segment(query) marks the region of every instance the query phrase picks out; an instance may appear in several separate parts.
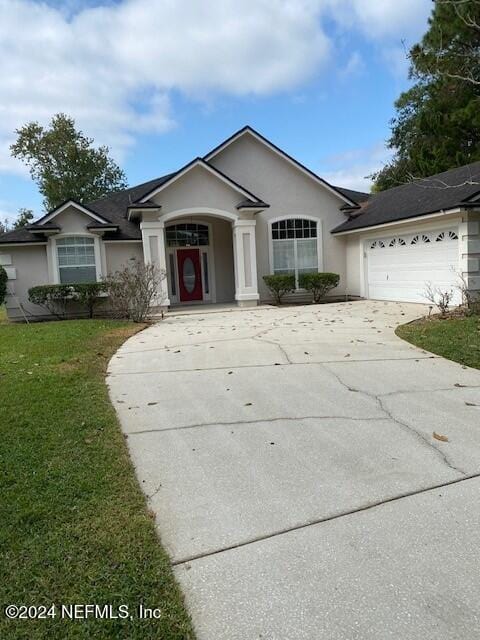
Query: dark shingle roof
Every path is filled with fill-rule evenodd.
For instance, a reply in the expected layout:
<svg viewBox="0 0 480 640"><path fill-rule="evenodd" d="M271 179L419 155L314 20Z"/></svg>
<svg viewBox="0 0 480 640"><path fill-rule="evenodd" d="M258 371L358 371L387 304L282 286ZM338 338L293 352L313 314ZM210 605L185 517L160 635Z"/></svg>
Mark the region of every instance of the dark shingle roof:
<svg viewBox="0 0 480 640"><path fill-rule="evenodd" d="M355 202L360 203L364 202L370 198L372 194L350 189L337 186L332 187L344 195L349 199Z"/></svg>
<svg viewBox="0 0 480 640"><path fill-rule="evenodd" d="M138 224L130 221L126 218L126 214L128 206L171 178L175 174L169 174L141 184L109 195L84 205L89 209L114 225L118 227L118 231L105 233L104 240L141 240L141 231ZM40 242L45 242L45 237L38 234L29 233L28 228L17 229L0 235L0 244ZM51 229L52 225L46 224L44 229ZM34 222L31 226L38 228ZM101 228L102 224L96 227Z"/></svg>
<svg viewBox="0 0 480 640"><path fill-rule="evenodd" d="M175 172L141 184L122 191L111 194L101 199L92 202L87 205L91 210L100 215L119 227L119 231L114 234L105 234L104 239L141 239L141 231L138 224L127 219L126 214L128 206L138 201L148 193L160 186L172 177L177 172Z"/></svg>
<svg viewBox="0 0 480 640"><path fill-rule="evenodd" d="M429 214L465 205L474 196L480 192L480 162L470 164L440 173L425 179L419 180L384 191L377 194L372 194L358 214L334 229L333 233L360 229Z"/></svg>
<svg viewBox="0 0 480 640"><path fill-rule="evenodd" d="M24 227L25 228L16 229L5 233L0 235L0 244L30 243L46 243L46 237L41 235L31 233L28 229Z"/></svg>
<svg viewBox="0 0 480 640"><path fill-rule="evenodd" d="M246 199L239 202L236 206L237 209L248 208L269 208L270 205L266 203L261 200L258 200L254 201L250 199Z"/></svg>
<svg viewBox="0 0 480 640"><path fill-rule="evenodd" d="M128 219L127 214L128 208L140 201L186 168L197 162L206 163L203 159L197 158L178 171L121 191L116 192L97 200L87 203L83 206L119 228L117 231L107 232L103 235L103 240L142 240L141 231L138 223ZM0 243L7 243L38 242L45 241L45 238L36 234L29 233L27 228L0 236ZM251 204L263 207L268 206L247 190L215 167L210 167L213 171L226 179L252 197ZM146 202L144 208L153 207L152 203ZM100 229L101 224L94 227Z"/></svg>

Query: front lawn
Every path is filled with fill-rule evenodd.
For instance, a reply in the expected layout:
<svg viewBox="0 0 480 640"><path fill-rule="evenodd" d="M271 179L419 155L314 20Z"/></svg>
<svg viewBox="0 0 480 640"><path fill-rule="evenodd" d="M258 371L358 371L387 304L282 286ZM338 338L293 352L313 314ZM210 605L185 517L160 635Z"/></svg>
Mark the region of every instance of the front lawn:
<svg viewBox="0 0 480 640"><path fill-rule="evenodd" d="M108 397L104 376L108 360L122 342L138 328L131 324L98 319L25 325L0 324L0 462L1 466L0 529L0 639L29 639L112 638L178 640L193 638L190 623L168 561L155 533L153 520L135 478L124 440ZM47 605L69 604L128 605L133 620L87 620L69 621L56 618L43 621L8 621L2 610L6 604ZM140 620L135 616L138 604L162 609L160 620Z"/></svg>
<svg viewBox="0 0 480 640"><path fill-rule="evenodd" d="M480 318L476 316L464 318L453 318L442 320L421 320L398 327L396 331L398 336L419 347L464 365L480 369Z"/></svg>

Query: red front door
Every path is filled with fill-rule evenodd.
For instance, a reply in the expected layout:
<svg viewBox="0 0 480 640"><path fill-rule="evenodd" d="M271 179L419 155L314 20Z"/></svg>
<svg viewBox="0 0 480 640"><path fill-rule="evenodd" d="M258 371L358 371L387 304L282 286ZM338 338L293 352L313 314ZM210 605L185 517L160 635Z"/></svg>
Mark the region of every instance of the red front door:
<svg viewBox="0 0 480 640"><path fill-rule="evenodd" d="M200 258L200 253L199 249L177 249L177 260L179 279L180 302L203 300L201 271Z"/></svg>

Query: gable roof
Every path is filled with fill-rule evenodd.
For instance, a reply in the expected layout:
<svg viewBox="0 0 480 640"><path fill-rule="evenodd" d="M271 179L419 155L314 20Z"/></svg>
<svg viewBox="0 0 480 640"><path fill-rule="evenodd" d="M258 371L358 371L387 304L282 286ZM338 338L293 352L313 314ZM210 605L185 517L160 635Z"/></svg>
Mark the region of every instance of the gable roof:
<svg viewBox="0 0 480 640"><path fill-rule="evenodd" d="M255 203L261 203L262 201L249 191L215 167L207 163L203 158L197 157L171 176L160 185L155 187L144 195L140 200L141 203L145 202L183 176L192 170L197 167L201 167L220 179L242 195Z"/></svg>
<svg viewBox="0 0 480 640"><path fill-rule="evenodd" d="M81 205L78 201L71 199L65 201L33 223L31 226L45 225L58 215L65 211L68 207L72 206L91 218L100 223L107 223L108 221L86 205Z"/></svg>
<svg viewBox="0 0 480 640"><path fill-rule="evenodd" d="M128 218L128 209L135 205L139 206L142 202L147 207L152 205L148 201L162 186L171 184L173 180L194 166L201 165L221 179L243 195L242 206L249 204L258 208L268 208L267 204L219 170L206 162L201 158L196 158L177 171L146 182L127 189L115 192L85 205L81 205L72 200L64 203L35 222L36 234L32 233L27 227L0 234L0 244L27 243L45 243L45 238L38 234L38 226L45 224L45 229L50 228L46 223L53 214L68 203L92 213L101 219L101 224L117 226L117 231L104 233L103 240L142 240L140 225Z"/></svg>
<svg viewBox="0 0 480 640"><path fill-rule="evenodd" d="M384 224L413 218L459 207L474 206L473 198L480 195L480 161L471 164L456 168L419 180L383 191L376 194L372 194L362 207L352 218L333 229L332 233L338 233L363 229Z"/></svg>
<svg viewBox="0 0 480 640"><path fill-rule="evenodd" d="M217 146L204 156L204 160L209 161L214 157L241 137L248 134L256 139L273 151L282 157L295 167L331 192L338 196L344 202L349 205L356 206L356 202L346 195L345 190L340 190L330 184L277 146L251 127L248 125L242 128Z"/></svg>

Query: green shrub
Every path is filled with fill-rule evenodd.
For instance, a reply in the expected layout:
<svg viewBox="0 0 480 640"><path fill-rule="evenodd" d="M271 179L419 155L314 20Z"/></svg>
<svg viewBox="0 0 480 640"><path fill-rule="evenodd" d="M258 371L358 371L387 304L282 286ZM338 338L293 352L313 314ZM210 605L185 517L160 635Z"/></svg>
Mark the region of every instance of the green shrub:
<svg viewBox="0 0 480 640"><path fill-rule="evenodd" d="M308 273L300 274L299 279L299 286L311 292L313 296L313 302L316 303L320 302L322 298L326 296L329 291L338 286L340 278L338 274L326 272L322 273Z"/></svg>
<svg viewBox="0 0 480 640"><path fill-rule="evenodd" d="M89 318L93 318L95 305L96 307L102 299L101 295L106 291L106 284L102 282L100 283L86 283L71 285L74 299L78 301L81 305L85 306L89 314Z"/></svg>
<svg viewBox="0 0 480 640"><path fill-rule="evenodd" d="M59 318L64 317L66 313L66 306L68 301L71 296L71 292L70 285L61 284L63 285L46 285L36 286L29 289L28 294L29 301L34 304L44 307L53 315Z"/></svg>
<svg viewBox="0 0 480 640"><path fill-rule="evenodd" d="M85 306L90 318L93 317L94 306L100 301L100 294L104 292L106 288L104 283L75 283L73 284L43 285L30 288L28 292L29 301L45 308L53 315L59 318L65 317L68 302L77 302Z"/></svg>
<svg viewBox="0 0 480 640"><path fill-rule="evenodd" d="M282 297L286 294L290 293L295 290L295 275L280 275L266 275L262 277L271 294L277 304L281 304Z"/></svg>
<svg viewBox="0 0 480 640"><path fill-rule="evenodd" d="M7 285L8 277L5 269L1 266L0 267L0 306L5 302L7 290Z"/></svg>

